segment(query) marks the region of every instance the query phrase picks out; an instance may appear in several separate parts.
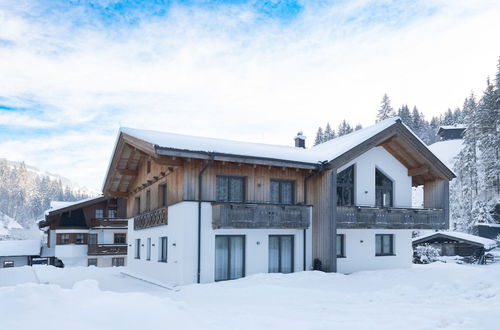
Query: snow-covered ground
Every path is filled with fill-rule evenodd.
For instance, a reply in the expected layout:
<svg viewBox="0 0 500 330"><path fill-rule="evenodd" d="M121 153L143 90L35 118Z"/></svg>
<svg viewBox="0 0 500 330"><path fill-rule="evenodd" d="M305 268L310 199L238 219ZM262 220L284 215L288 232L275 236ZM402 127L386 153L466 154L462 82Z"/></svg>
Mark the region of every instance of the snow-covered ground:
<svg viewBox="0 0 500 330"><path fill-rule="evenodd" d="M120 268L73 268L59 269L47 266L0 269L0 309L2 317L0 328L21 330L36 329L118 329L122 330L153 329L435 329L500 329L500 263L482 266L435 263L428 265L416 265L410 269L362 272L348 275L307 272L288 274L260 274L234 281L181 287L179 291L172 291L123 275Z"/></svg>

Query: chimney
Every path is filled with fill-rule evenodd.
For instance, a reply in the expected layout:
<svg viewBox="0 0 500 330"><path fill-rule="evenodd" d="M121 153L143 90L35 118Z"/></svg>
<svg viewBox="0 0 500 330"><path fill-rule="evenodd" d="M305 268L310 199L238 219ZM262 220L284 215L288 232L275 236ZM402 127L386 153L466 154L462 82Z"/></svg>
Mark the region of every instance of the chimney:
<svg viewBox="0 0 500 330"><path fill-rule="evenodd" d="M306 137L304 136L302 131L298 132L294 139L295 141L295 147L305 148L305 141Z"/></svg>

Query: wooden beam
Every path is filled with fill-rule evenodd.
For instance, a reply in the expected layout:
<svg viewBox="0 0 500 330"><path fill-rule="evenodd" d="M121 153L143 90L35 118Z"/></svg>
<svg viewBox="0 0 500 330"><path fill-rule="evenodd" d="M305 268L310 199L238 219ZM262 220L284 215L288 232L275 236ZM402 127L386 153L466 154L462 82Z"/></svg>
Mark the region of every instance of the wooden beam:
<svg viewBox="0 0 500 330"><path fill-rule="evenodd" d="M138 172L137 170L125 169L116 169L117 173L121 175L137 176Z"/></svg>
<svg viewBox="0 0 500 330"><path fill-rule="evenodd" d="M421 175L427 174L429 171L429 167L427 166L420 166L422 167L408 169L408 176L412 176L410 177Z"/></svg>
<svg viewBox="0 0 500 330"><path fill-rule="evenodd" d="M108 194L114 197L127 198L128 196L128 192L109 191Z"/></svg>
<svg viewBox="0 0 500 330"><path fill-rule="evenodd" d="M168 157L162 156L164 157L157 157L153 158L153 161L160 165L177 166L183 166L183 159L174 157Z"/></svg>

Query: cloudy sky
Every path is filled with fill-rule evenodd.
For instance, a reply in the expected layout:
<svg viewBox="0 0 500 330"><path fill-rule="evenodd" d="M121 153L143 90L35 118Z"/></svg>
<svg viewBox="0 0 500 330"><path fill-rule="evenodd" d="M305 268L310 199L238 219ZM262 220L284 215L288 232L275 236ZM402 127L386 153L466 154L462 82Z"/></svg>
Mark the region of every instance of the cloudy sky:
<svg viewBox="0 0 500 330"><path fill-rule="evenodd" d="M494 76L500 51L500 0L483 0L315 1L197 1L39 0L0 0L0 157L25 162L41 169L58 173L92 189L100 189L118 129L125 126L169 131L179 133L268 143L289 144L297 131L304 130L310 145L319 126L329 122L335 127L343 119L366 126L373 123L382 95L387 92L396 108L403 103L417 106L428 117L459 106L471 91L481 93L488 75Z"/></svg>

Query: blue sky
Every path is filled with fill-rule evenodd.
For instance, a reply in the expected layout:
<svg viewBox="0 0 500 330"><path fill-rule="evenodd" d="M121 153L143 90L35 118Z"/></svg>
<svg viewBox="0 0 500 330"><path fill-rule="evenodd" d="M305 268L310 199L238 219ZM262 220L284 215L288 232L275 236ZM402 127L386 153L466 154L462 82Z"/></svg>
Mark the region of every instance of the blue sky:
<svg viewBox="0 0 500 330"><path fill-rule="evenodd" d="M427 1L375 1L361 0L339 1L64 1L0 0L0 157L26 162L41 169L59 173L94 189L100 189L118 127L128 126L231 139L292 145L292 137L302 129L311 141L318 126L329 122L335 127L343 119L366 126L372 123L382 95L388 92L396 108L403 103L414 104L429 117L461 104L471 90L479 92L484 88L487 75L493 75L500 50L497 33L500 29L500 5L498 1Z"/></svg>

